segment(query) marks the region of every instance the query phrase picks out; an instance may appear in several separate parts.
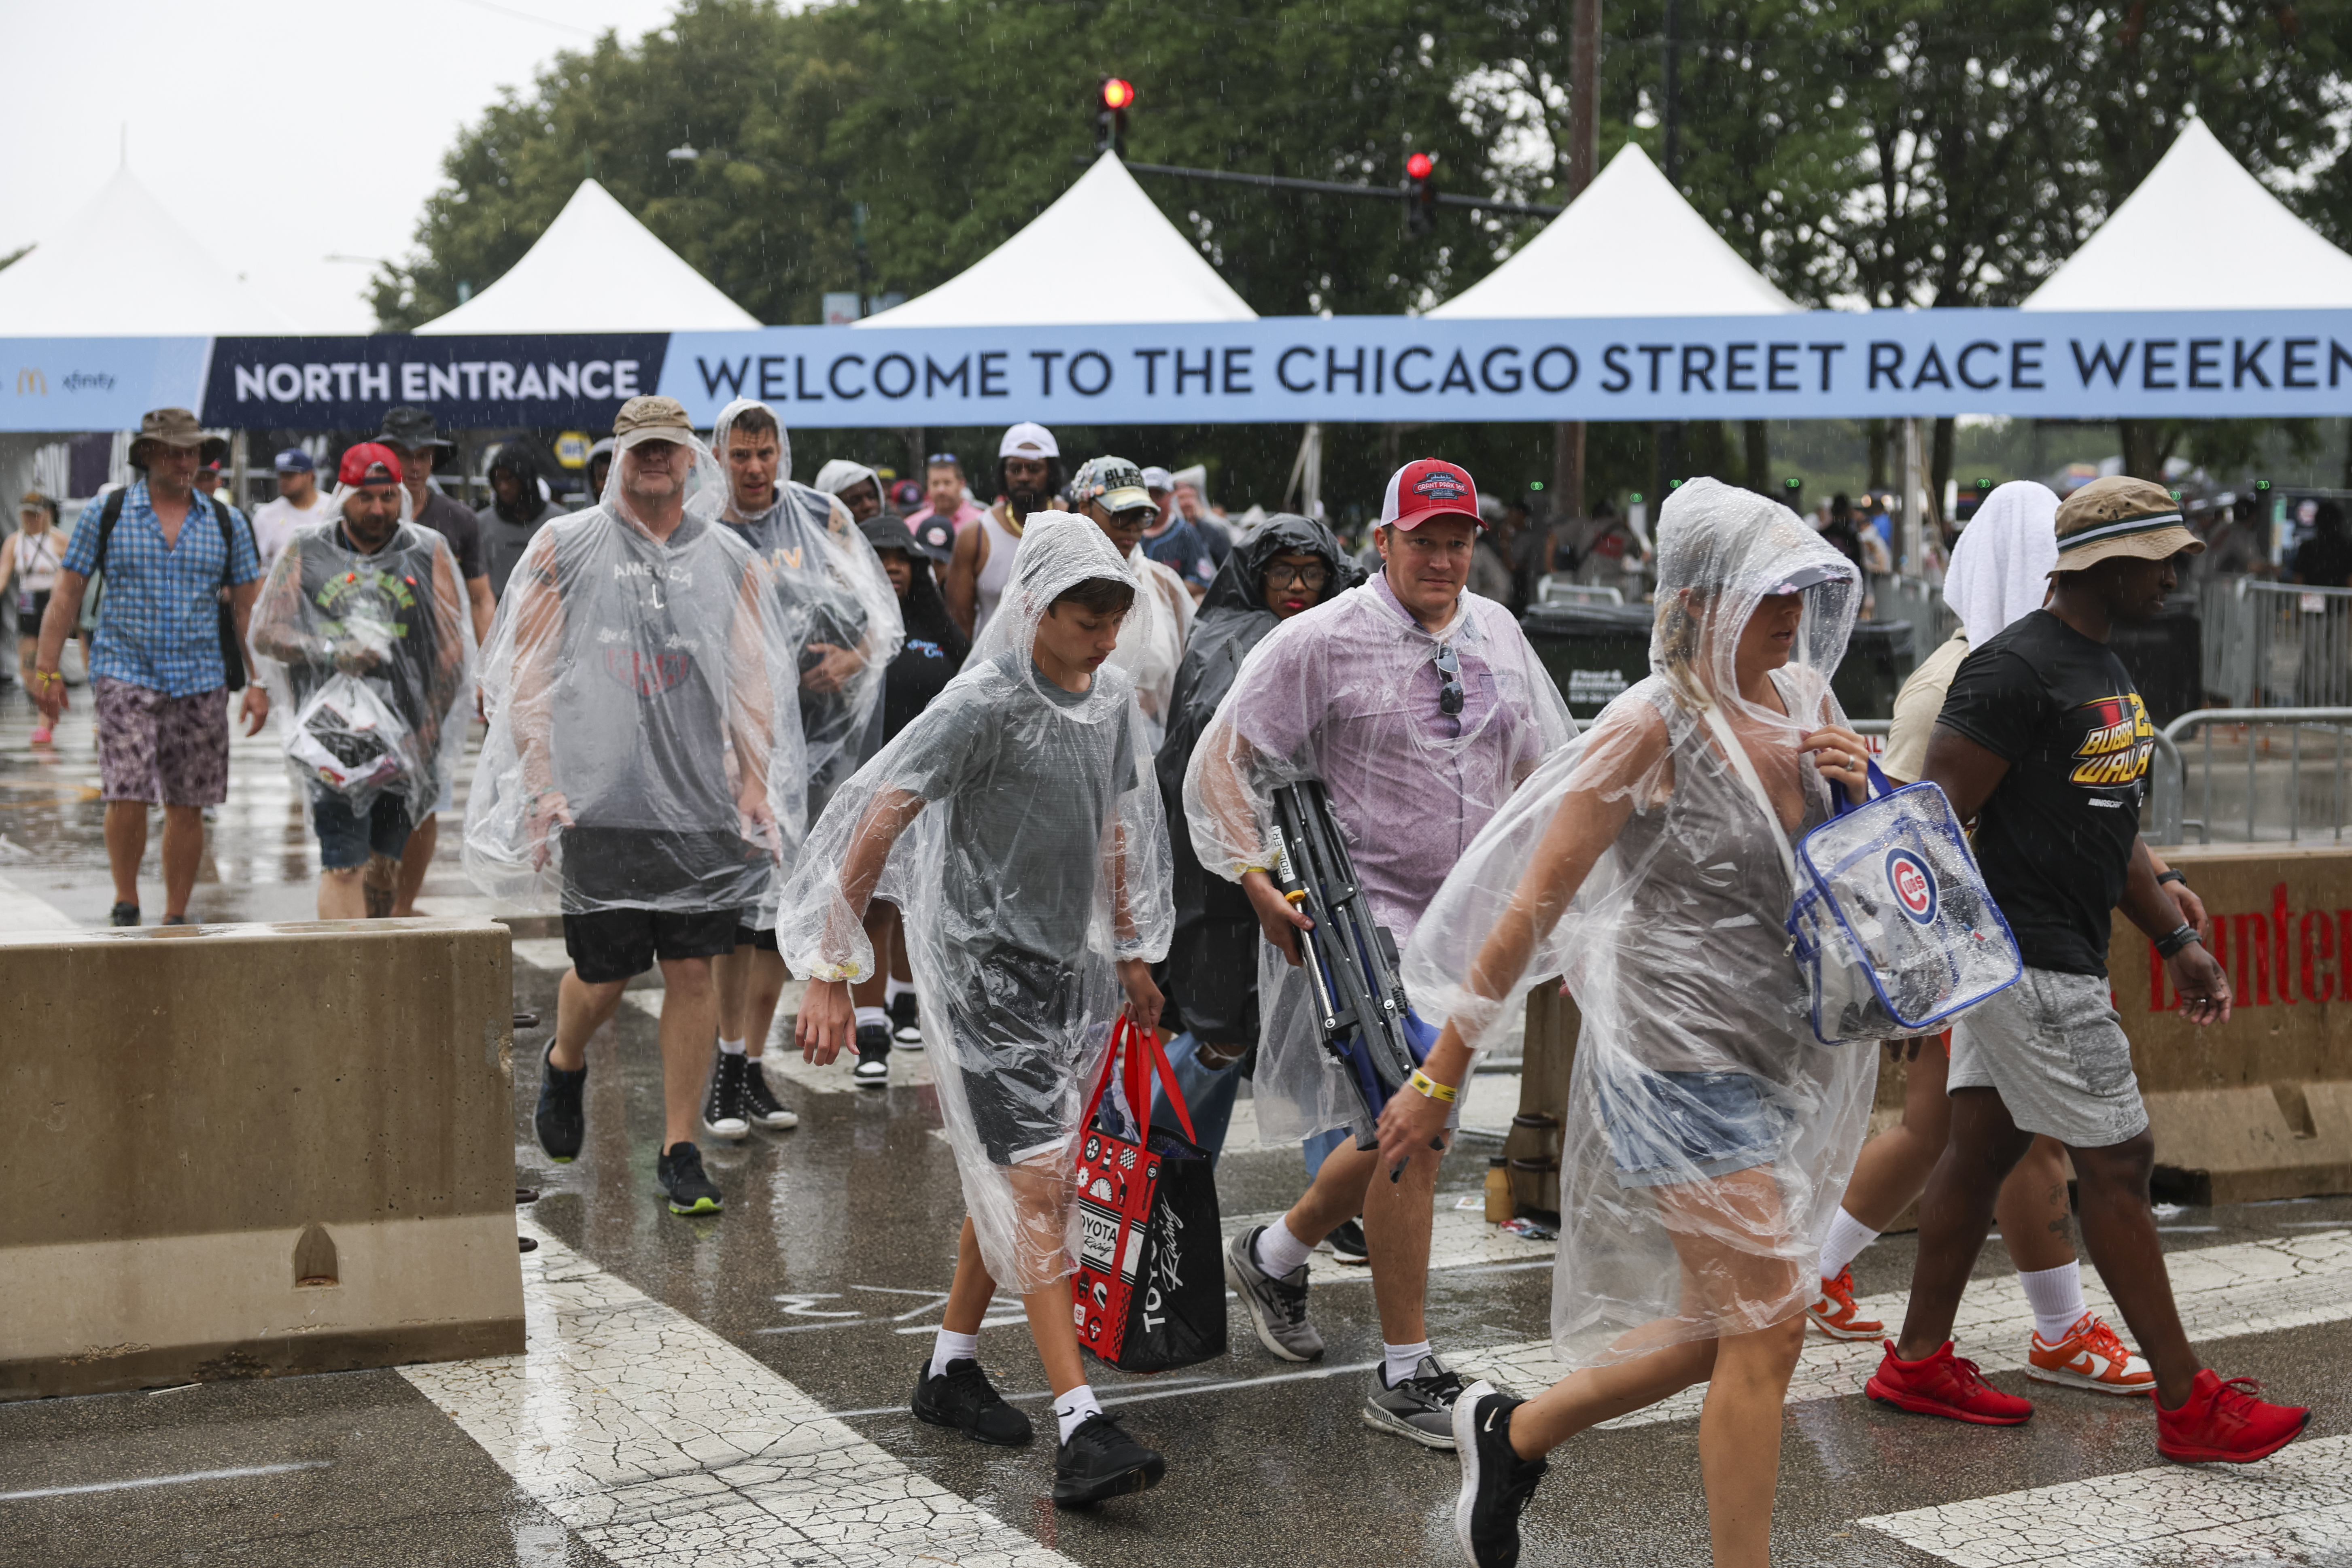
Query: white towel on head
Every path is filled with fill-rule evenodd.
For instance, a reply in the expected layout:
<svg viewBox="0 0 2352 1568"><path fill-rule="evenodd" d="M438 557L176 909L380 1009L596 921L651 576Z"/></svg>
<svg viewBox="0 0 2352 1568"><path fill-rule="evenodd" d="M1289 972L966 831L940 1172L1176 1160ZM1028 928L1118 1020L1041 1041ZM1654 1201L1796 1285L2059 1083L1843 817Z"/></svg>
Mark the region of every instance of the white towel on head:
<svg viewBox="0 0 2352 1568"><path fill-rule="evenodd" d="M2033 481L2015 480L1996 487L1969 521L1954 549L1944 588L1946 601L1961 620L1971 647L1979 647L2011 623L2042 605L2049 591L2048 575L2056 564L2055 516L2060 499L2047 487Z"/></svg>

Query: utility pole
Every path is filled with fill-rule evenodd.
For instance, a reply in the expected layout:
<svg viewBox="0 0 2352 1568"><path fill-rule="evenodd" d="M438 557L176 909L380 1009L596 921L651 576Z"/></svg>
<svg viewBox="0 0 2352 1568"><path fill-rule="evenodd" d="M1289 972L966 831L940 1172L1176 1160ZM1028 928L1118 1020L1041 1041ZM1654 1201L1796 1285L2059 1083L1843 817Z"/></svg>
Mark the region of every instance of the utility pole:
<svg viewBox="0 0 2352 1568"><path fill-rule="evenodd" d="M1598 100L1597 69L1600 37L1600 0L1572 0L1570 37L1570 90L1568 196L1571 203L1586 190L1597 172ZM1586 430L1582 421L1563 421L1556 423L1552 511L1558 520L1581 519L1587 514L1585 461Z"/></svg>

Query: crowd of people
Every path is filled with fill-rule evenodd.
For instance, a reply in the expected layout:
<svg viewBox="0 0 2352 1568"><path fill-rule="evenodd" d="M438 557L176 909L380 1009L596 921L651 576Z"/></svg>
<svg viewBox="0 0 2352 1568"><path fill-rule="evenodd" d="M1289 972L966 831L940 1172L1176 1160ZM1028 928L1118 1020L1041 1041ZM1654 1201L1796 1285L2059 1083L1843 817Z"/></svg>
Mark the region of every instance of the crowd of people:
<svg viewBox="0 0 2352 1568"><path fill-rule="evenodd" d="M1019 1298L1054 1395L1056 1503L1082 1507L1160 1483L1167 1467L1090 1389L1067 1282L1079 1245L1075 1150L1118 1023L1164 1038L1194 1142L1214 1158L1247 1076L1262 1142L1301 1149L1303 1187L1283 1216L1225 1238L1223 1268L1267 1354L1318 1360L1307 1258L1319 1244L1369 1263L1383 1345L1360 1409L1374 1430L1459 1456L1458 1538L1473 1564L1508 1565L1551 1452L1590 1428L1704 1383L1697 1456L1718 1565L1767 1562L1785 1398L1806 1331L1886 1342L1866 1394L1898 1410L1982 1426L2024 1422L2033 1404L1990 1385L1951 1341L1957 1306L1996 1215L2032 1314L2028 1376L2094 1394L2148 1398L2166 1458L2247 1462L2291 1442L2309 1415L2200 1366L2174 1310L2148 1195L2154 1146L2105 971L2113 910L2148 934L2192 1024L2226 1024L2233 1002L2196 893L2137 835L2154 731L2109 634L2154 616L2202 543L2161 486L2114 478L2059 498L2032 482L2001 486L1958 542L1947 591L1962 624L1898 697L1884 772L1941 788L2017 941L2023 976L1931 1038L1887 1042L1911 1071L1902 1122L1865 1143L1877 1052L1821 1043L1783 931L1796 887L1790 844L1870 791L1871 755L1829 685L1869 589L1871 529L1834 505L1816 527L1771 499L1702 478L1680 485L1640 542L1655 576L1650 673L1580 731L1509 607L1526 590L1526 517L1437 458L1397 469L1362 559L1317 519L1282 513L1236 531L1196 505L1203 479L1098 453L1067 464L1052 430L1024 421L1004 431L986 505L942 453L918 499L844 460L799 483L778 413L739 399L701 436L679 403L642 395L620 409L586 509L558 511L525 462L491 464L492 503L471 513L428 483L442 442L425 409L395 409L320 493L301 451L279 458L281 498L247 524L196 485L208 440L184 410L150 415L132 453L143 474L59 552L32 518L0 564L37 602L26 677L48 722L66 701L58 657L93 576L107 584L91 650L110 841L135 871L151 800L165 805L166 920L184 919L201 816L226 783L226 691L252 664L246 722L278 712L288 754L310 783L324 918L412 908L477 710L487 725L466 806L462 863L486 894L561 916L568 957L533 1119L550 1159L582 1155L591 1047L633 978L658 966L664 1129L654 1175L672 1214L724 1213L698 1142L796 1125L762 1064L777 1047L880 1089L894 1048L927 1050L966 1206L946 1312L910 1395L917 1417L991 1445L1034 1440L979 1362L978 1334L999 1285ZM1551 1338L1569 1375L1528 1397L1460 1375L1425 1315L1434 1190L1471 1077L1533 985L1565 984L1583 1018L1565 1116ZM1323 1047L1308 916L1282 886L1276 792L1319 782L1375 919L1393 937L1423 1058L1407 1086L1371 1106ZM1891 1338L1855 1301L1851 1261L1916 1198L1920 1240L1906 1321ZM2069 1233L2068 1161L2084 1242L2138 1350L2087 1305ZM1172 1109L1165 1092L1103 1111L1148 1127ZM791 980L806 983L787 1042L771 1038ZM118 858L118 924L140 919Z"/></svg>

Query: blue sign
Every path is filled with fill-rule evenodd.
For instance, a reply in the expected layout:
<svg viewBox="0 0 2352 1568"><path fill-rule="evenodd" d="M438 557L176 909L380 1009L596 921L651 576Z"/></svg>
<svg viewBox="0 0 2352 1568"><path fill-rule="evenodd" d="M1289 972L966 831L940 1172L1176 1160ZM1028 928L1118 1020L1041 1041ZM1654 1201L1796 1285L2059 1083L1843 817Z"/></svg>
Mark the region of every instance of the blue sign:
<svg viewBox="0 0 2352 1568"><path fill-rule="evenodd" d="M428 407L443 427L457 429L520 426L606 427L627 398L656 391L663 373L667 333L472 337L388 335L332 338L223 338L216 341L200 416L210 426L370 430L389 406L404 404Z"/></svg>
<svg viewBox="0 0 2352 1568"><path fill-rule="evenodd" d="M203 391L208 339L197 338L62 338L0 340L0 431L71 433L137 428L144 411L163 406L196 407Z"/></svg>

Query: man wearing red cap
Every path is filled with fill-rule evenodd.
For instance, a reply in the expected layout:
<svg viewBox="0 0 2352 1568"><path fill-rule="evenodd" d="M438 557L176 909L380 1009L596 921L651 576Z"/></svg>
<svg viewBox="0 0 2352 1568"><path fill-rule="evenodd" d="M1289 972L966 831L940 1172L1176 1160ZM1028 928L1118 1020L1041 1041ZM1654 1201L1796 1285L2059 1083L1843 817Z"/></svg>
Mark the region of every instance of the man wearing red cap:
<svg viewBox="0 0 2352 1568"><path fill-rule="evenodd" d="M1475 484L1462 468L1432 458L1407 464L1388 483L1377 539L1383 571L1368 582L1285 622L1252 652L1196 749L1183 793L1195 847L1204 867L1241 884L1260 918L1262 1031L1255 1091L1262 1142L1307 1139L1310 1157L1323 1154L1308 1191L1281 1221L1233 1237L1225 1269L1268 1350L1292 1362L1318 1359L1324 1345L1307 1318L1307 1258L1320 1238L1361 1212L1384 1340L1384 1362L1361 1411L1367 1425L1438 1448L1453 1447L1450 1410L1462 1382L1430 1348L1423 1312L1437 1150L1422 1151L1395 1179L1377 1167L1376 1132L1322 1051L1301 961L1300 931L1310 924L1271 881L1273 789L1307 777L1322 780L1373 912L1402 949L1457 858L1518 784L1576 733L1573 719L1507 607L1465 591L1481 521Z"/></svg>

